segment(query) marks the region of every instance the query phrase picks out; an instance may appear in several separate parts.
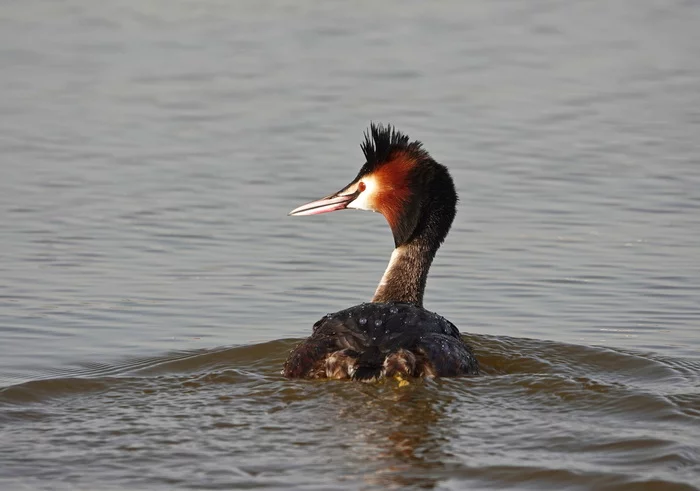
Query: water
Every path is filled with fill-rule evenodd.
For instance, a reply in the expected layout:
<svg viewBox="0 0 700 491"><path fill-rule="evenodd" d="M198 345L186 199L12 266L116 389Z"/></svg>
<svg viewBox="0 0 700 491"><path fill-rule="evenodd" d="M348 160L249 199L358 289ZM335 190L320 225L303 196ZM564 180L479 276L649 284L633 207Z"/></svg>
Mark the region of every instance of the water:
<svg viewBox="0 0 700 491"><path fill-rule="evenodd" d="M693 1L399 3L154 1L108 4L78 1L5 2L0 27L0 488L9 489L411 488L470 489L700 489L700 261L700 10ZM359 142L370 120L395 123L452 170L461 199L457 220L429 276L426 306L456 323L474 346L485 373L478 378L366 385L283 380L278 374L286 354L320 316L370 299L389 257L393 241L381 215L349 211L299 220L285 216L291 208L345 186L362 164Z"/></svg>

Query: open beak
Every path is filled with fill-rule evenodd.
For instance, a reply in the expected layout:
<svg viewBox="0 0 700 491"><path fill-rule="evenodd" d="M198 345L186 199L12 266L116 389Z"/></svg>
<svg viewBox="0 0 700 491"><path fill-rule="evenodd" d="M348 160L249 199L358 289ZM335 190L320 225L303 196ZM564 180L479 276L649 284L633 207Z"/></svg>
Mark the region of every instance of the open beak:
<svg viewBox="0 0 700 491"><path fill-rule="evenodd" d="M347 192L347 188L332 195L305 204L296 208L289 213L290 216L300 216L315 215L344 209L359 196L360 191L352 192L348 194L342 194Z"/></svg>

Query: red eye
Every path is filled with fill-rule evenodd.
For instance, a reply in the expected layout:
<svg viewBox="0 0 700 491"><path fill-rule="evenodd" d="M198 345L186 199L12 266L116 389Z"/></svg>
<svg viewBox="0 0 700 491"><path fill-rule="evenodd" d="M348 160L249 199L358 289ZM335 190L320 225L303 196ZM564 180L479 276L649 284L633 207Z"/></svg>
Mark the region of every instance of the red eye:
<svg viewBox="0 0 700 491"><path fill-rule="evenodd" d="M364 182L360 181L357 188L359 192L363 192L366 188L366 186Z"/></svg>

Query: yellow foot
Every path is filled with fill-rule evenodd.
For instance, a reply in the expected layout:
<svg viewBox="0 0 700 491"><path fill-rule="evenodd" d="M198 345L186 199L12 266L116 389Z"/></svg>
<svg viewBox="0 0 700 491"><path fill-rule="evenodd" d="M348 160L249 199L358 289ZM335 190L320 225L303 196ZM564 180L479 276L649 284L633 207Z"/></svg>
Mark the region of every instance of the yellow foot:
<svg viewBox="0 0 700 491"><path fill-rule="evenodd" d="M397 374L396 376L395 374L395 379L399 382L398 386L401 387L403 387L409 385L410 383L409 381L405 379L399 374Z"/></svg>

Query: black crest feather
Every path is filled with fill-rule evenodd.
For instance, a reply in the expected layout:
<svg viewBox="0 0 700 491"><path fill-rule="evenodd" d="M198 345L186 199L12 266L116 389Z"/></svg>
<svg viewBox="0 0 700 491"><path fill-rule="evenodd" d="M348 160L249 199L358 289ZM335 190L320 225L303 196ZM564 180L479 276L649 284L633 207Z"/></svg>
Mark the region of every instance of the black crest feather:
<svg viewBox="0 0 700 491"><path fill-rule="evenodd" d="M360 145L363 152L370 170L387 161L395 151L404 151L422 153L422 144L418 141L410 142L408 136L395 129L391 124L386 125L371 123L369 130L364 133L365 141Z"/></svg>

